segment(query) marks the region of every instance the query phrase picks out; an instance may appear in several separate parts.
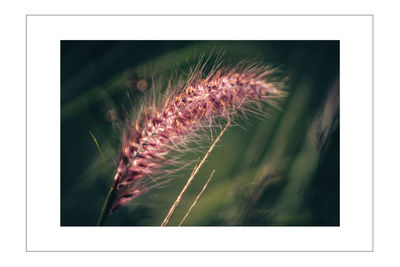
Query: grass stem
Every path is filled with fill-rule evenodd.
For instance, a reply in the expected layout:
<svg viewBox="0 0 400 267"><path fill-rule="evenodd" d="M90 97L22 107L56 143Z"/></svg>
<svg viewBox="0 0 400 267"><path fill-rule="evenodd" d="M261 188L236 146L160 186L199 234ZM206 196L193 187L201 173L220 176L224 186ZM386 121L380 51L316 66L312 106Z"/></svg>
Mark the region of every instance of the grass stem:
<svg viewBox="0 0 400 267"><path fill-rule="evenodd" d="M111 186L111 187L104 202L100 215L97 222L97 226L101 226L104 224L107 213L114 197L114 186Z"/></svg>
<svg viewBox="0 0 400 267"><path fill-rule="evenodd" d="M211 152L231 123L231 121L228 121L228 122L217 138L215 140L199 164L195 168L193 172L189 178L186 184L171 207L167 215L161 225L162 226L166 226L168 223L176 208L181 200L183 195L187 189L197 173L208 157Z"/></svg>
<svg viewBox="0 0 400 267"><path fill-rule="evenodd" d="M178 226L181 226L188 216L193 208L197 203L197 202L207 187L213 176L215 172L215 169L214 169L211 174L207 181L203 187L201 191L196 198L185 215L181 221Z"/></svg>

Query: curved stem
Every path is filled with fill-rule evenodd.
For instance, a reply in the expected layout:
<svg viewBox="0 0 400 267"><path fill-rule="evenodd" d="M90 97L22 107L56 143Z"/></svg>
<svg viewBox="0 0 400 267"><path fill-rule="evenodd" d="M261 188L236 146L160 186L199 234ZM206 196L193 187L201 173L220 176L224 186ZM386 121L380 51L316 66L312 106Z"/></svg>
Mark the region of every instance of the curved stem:
<svg viewBox="0 0 400 267"><path fill-rule="evenodd" d="M104 202L100 215L97 222L97 226L102 226L104 223L106 216L107 211L108 211L110 206L112 202L114 190L114 186L111 186L111 187Z"/></svg>

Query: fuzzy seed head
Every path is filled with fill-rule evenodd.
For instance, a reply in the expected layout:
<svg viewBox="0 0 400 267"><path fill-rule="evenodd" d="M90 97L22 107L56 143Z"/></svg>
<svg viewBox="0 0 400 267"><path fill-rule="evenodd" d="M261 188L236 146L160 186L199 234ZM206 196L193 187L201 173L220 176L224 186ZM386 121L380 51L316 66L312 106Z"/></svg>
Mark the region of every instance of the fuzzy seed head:
<svg viewBox="0 0 400 267"><path fill-rule="evenodd" d="M176 89L169 93L157 107L154 103L152 109L143 109L136 122L130 122L123 138L114 181L114 187L116 194L116 198L110 209L110 213L118 207L122 206L157 185L158 178L164 166L169 163L169 154L179 146L185 145L194 139L198 131L210 125L217 119L228 119L243 107L248 107L254 104L271 101L283 96L283 91L278 88L279 83L268 81L267 77L271 71L258 67L250 67L239 71L238 68L213 72L203 79L199 70L192 75L182 87L182 89Z"/></svg>

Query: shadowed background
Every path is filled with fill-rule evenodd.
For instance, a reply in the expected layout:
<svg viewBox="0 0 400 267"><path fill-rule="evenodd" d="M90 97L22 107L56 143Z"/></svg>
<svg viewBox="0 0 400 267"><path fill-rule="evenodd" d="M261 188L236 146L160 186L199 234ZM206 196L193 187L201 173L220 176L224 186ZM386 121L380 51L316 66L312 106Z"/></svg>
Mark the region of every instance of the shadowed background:
<svg viewBox="0 0 400 267"><path fill-rule="evenodd" d="M231 127L224 135L205 163L189 188L171 219L169 225L173 226L178 224L203 186L213 169L216 173L184 224L188 226L235 226L239 225L272 226L339 226L339 41L61 41L61 226L90 226L95 225L107 193L111 185L120 143L118 126L133 106L140 104L141 96L154 86L165 87L170 76L186 73L189 66L196 64L201 55L207 56L217 50L224 50L224 65L235 64L242 60L256 60L266 65L278 66L289 78L287 85L288 97L279 104L280 109L267 108L268 119L253 114L238 120L241 127ZM193 164L173 175L168 183L133 200L107 218L105 225L126 226L132 225L149 226L159 226L193 170ZM183 155L188 162L203 157L204 153L192 152ZM104 154L100 154L90 132L95 136ZM204 146L210 145L213 140L204 140Z"/></svg>

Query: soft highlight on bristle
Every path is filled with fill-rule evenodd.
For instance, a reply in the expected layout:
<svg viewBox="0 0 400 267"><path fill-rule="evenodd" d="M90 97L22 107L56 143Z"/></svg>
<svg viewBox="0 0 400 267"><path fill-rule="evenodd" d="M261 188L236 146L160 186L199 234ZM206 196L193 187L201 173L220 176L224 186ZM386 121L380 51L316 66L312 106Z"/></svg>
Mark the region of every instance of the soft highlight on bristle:
<svg viewBox="0 0 400 267"><path fill-rule="evenodd" d="M254 104L267 103L274 105L274 101L283 97L285 93L282 89L282 81L278 83L269 77L274 73L274 69L252 65L246 67L238 66L231 68L221 68L219 63L210 71L208 75L204 76L204 64L198 64L184 82L180 82L156 102L155 97L138 112L136 121L129 121L123 136L113 187L115 192L115 197L110 209L109 213L160 184L161 175L166 166L171 163L169 154L199 137L198 132L210 127L217 120L222 119L231 120L234 114L250 110Z"/></svg>

